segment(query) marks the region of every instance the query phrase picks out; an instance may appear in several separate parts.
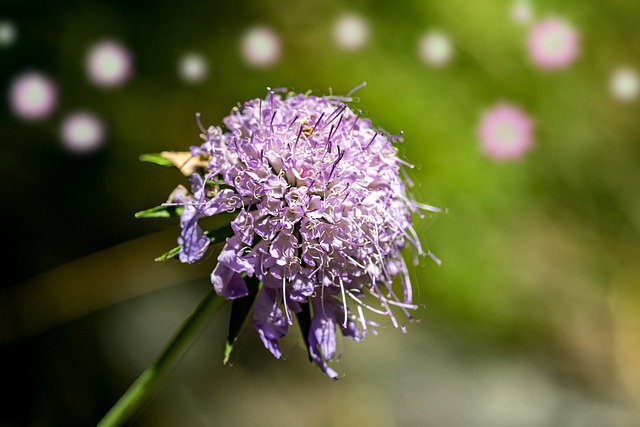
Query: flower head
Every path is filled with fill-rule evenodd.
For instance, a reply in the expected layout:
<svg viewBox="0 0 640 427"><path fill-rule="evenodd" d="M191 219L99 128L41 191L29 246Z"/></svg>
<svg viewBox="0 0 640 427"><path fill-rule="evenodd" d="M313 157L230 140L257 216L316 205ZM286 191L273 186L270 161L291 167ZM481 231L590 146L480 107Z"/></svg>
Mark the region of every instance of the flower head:
<svg viewBox="0 0 640 427"><path fill-rule="evenodd" d="M405 162L398 157L394 142L402 140L372 126L372 122L348 108L349 97L317 96L269 90L265 99L253 99L232 110L223 120L226 131L219 127L201 127L202 144L190 148L200 167L189 167L191 192L180 186L172 195L169 204L182 206L179 259L190 264L201 259L211 244L210 234L201 227L201 219L230 211L234 218L210 279L216 292L228 299L251 298L251 287L246 285L248 277L261 284L253 305L252 321L264 345L277 358L281 357L279 339L286 335L296 315L305 333L311 359L331 378L338 375L328 364L335 356L337 331L354 340L360 340L381 323L371 318L388 318L394 326L402 327L397 315L402 311L410 319L410 311L415 309L409 275L401 250L411 245L416 255L425 255L412 225L412 215L426 209L437 213L440 209L416 202L409 195L401 174Z"/></svg>

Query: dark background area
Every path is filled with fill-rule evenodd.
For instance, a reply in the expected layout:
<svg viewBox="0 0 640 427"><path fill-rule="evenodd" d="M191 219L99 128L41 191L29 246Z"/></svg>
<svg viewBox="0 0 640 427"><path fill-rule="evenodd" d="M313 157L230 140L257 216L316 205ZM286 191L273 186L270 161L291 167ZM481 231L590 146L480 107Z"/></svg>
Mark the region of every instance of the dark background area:
<svg viewBox="0 0 640 427"><path fill-rule="evenodd" d="M236 103L266 95L267 87L284 87L303 92L344 94L365 80L368 85L355 93L364 115L393 134L404 131L401 156L417 166L410 173L418 201L448 208L450 212L415 223L422 241L444 262L440 267L426 260L410 270L419 295L421 322L408 325L407 335L388 327L361 343L344 342L340 382L330 382L309 361L295 336L288 337L286 360L273 360L252 329L243 334L233 366L222 366L222 356L228 313L220 312L132 424L142 426L198 425L329 426L639 426L640 389L640 105L638 99L620 100L610 90L610 78L621 66L640 72L639 1L530 1L531 21L522 24L511 17L515 2L425 1L236 2L8 1L0 9L0 21L13 25L16 39L0 46L3 101L0 105L0 164L3 176L4 261L2 315L3 347L3 426L94 426L160 350L209 289L213 258L192 266L152 260L175 245L179 227L173 219L135 219L135 212L160 204L183 178L177 171L139 161L140 154L185 149L199 141L194 113L201 112L204 124L218 125ZM533 149L518 160L499 162L482 153L476 131L482 113L501 100L520 106L534 120ZM580 56L562 70L542 70L529 60L525 42L532 24L552 14L570 22L580 36ZM37 69L57 84L58 102L50 116L27 121L13 110L9 93L16 76ZM100 87L90 80L84 64L91 46L104 39L117 40L132 53L133 74L121 87ZM89 110L103 121L106 135L98 151L82 154L68 151L59 134L64 118L76 110ZM252 67L241 54L242 37L259 24L271 28L281 41L281 57L270 66ZM418 52L420 36L435 28L448 35L454 52L450 62L440 68L424 62ZM368 27L367 43L355 50L342 49L334 37L334 25L345 12L359 16ZM179 73L178 62L188 51L201 54L210 69L203 80L189 83Z"/></svg>

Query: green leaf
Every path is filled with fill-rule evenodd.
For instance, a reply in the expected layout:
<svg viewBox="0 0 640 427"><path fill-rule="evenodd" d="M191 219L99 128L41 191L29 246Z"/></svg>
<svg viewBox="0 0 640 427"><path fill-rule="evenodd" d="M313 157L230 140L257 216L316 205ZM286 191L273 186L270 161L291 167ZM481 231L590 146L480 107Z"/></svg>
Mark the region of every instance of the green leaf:
<svg viewBox="0 0 640 427"><path fill-rule="evenodd" d="M235 299L232 306L230 318L228 335L225 347L223 362L225 364L229 363L230 356L236 342L241 329L247 318L250 312L260 287L260 281L254 277L245 277L244 279L247 285L249 293L244 297Z"/></svg>
<svg viewBox="0 0 640 427"><path fill-rule="evenodd" d="M138 212L135 215L136 218L166 218L180 216L185 208L181 205L165 206L160 205L149 209Z"/></svg>
<svg viewBox="0 0 640 427"><path fill-rule="evenodd" d="M194 173L200 170L205 169L211 157L204 155L198 155L194 156L191 152L187 151L180 152L174 151L164 151L159 153L150 153L141 155L139 160L149 162L164 166L178 168L185 176L189 176Z"/></svg>
<svg viewBox="0 0 640 427"><path fill-rule="evenodd" d="M176 257L179 253L182 245L178 245L180 246L175 247L162 255L154 259L158 262L162 261L165 261L172 258Z"/></svg>
<svg viewBox="0 0 640 427"><path fill-rule="evenodd" d="M307 350L309 354L309 358L310 362L313 361L309 352L309 336L311 321L311 315L309 305L308 303L304 303L300 305L301 311L295 314L302 333Z"/></svg>
<svg viewBox="0 0 640 427"><path fill-rule="evenodd" d="M174 163L162 155L162 153L149 153L139 156L140 160L157 164L162 166L173 167Z"/></svg>
<svg viewBox="0 0 640 427"><path fill-rule="evenodd" d="M207 236L211 239L210 244L212 245L221 241L225 241L229 237L233 236L234 232L230 224L228 224L223 227L210 231L206 231L205 234Z"/></svg>
<svg viewBox="0 0 640 427"><path fill-rule="evenodd" d="M209 231L205 231L205 235L210 238L210 246L220 243L224 242L227 237L231 237L234 233L232 228L230 224L225 225L225 226L215 230ZM155 257L155 261L165 261L172 258L176 257L179 253L182 245L178 245L167 252L156 258Z"/></svg>

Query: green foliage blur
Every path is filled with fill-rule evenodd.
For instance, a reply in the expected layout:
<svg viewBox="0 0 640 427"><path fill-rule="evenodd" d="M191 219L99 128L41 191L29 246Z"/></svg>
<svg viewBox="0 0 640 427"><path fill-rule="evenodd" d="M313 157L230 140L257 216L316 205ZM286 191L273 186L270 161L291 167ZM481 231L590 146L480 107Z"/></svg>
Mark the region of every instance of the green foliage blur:
<svg viewBox="0 0 640 427"><path fill-rule="evenodd" d="M514 20L512 0L325 1L145 2L103 1L19 2L11 0L0 9L0 19L14 23L16 40L0 48L3 93L0 161L4 177L3 211L8 262L3 281L3 332L9 351L3 374L11 396L2 404L7 426L81 426L95 424L159 350L210 287L208 277L214 258L193 267L152 261L175 245L178 223L170 219L135 219L134 213L161 204L176 185L187 182L178 172L138 160L142 154L185 149L199 142L195 113L200 112L204 125L218 125L237 103L265 95L268 87L323 94L344 94L366 81L354 95L364 115L393 134L404 131L400 154L416 167L409 171L417 200L449 210L415 222L422 241L443 263L439 266L427 258L411 270L419 295L421 322L407 325L408 334L386 329L358 344L344 342L343 379L330 384L308 361L294 342L287 360L274 361L251 330L247 332L233 367L221 366L226 316L214 320L163 390L133 423L143 426L186 425L410 425L638 426L640 379L640 98L622 102L611 93L610 78L623 65L640 73L640 2L633 0L530 0L531 23ZM519 106L534 120L533 148L520 159L499 161L482 153L476 129L483 113L502 100ZM525 41L534 22L552 14L569 21L579 34L579 56L567 69L542 70L529 59ZM32 68L46 73L58 86L58 106L51 116L39 121L22 120L11 108L9 97L11 79ZM104 39L116 39L132 51L134 75L121 87L102 88L89 81L84 64L89 46ZM102 145L95 153L79 154L64 149L59 130L65 115L87 109L103 120L107 133ZM266 25L281 37L281 58L269 67L251 67L241 55L242 36L257 25ZM343 13L353 13L367 21L370 35L361 49L345 50L336 43L332 26ZM433 29L449 35L453 48L452 60L442 68L426 64L419 55L419 37ZM210 67L204 80L190 83L179 75L179 59L188 52L201 53Z"/></svg>

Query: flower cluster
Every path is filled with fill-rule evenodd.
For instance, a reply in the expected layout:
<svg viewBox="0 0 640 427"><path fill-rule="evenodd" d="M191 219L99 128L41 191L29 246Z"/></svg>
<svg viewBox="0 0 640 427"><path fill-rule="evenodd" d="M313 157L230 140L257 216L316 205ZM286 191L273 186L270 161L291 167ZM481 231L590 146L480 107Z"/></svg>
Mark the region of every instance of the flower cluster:
<svg viewBox="0 0 640 427"><path fill-rule="evenodd" d="M191 192L181 187L172 193L167 205L182 206L179 260L190 264L201 259L211 244L210 234L203 229L201 220L220 213L233 212L235 216L211 278L215 291L226 299L238 300L249 296L248 277L261 283L253 304L252 321L263 343L276 358L282 357L279 339L286 335L295 315L308 319L305 331L310 358L329 376L334 378L338 375L328 364L335 356L338 329L345 336L358 341L381 324L373 319L389 318L394 326L403 328L396 315L402 313L411 320L410 311L417 308L413 300L411 282L401 251L408 245L414 247L414 258L425 254L412 225L412 214L422 215L421 210L439 212L438 208L418 203L407 192L408 179L403 179L403 167L409 165L399 158L393 143L402 139L374 128L371 122L349 108L350 94L344 97L287 93L283 90L269 90L265 99L253 99L235 108L223 121L225 128L211 126L205 129L198 118L203 144L190 147L190 162L182 171L190 176Z"/></svg>

